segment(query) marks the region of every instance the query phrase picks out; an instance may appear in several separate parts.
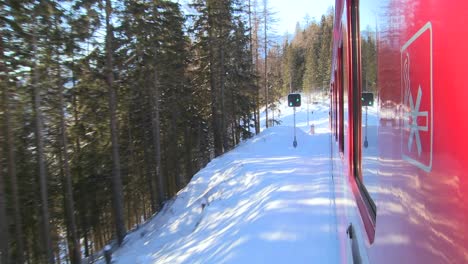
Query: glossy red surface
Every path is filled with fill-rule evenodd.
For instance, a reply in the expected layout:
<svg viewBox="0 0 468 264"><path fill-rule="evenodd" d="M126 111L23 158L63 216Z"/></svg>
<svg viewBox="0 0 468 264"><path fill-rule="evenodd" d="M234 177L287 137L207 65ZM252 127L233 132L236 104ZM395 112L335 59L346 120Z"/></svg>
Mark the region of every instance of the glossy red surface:
<svg viewBox="0 0 468 264"><path fill-rule="evenodd" d="M338 223L338 230L343 241L347 239L344 227L350 223L357 228L360 245L360 255L370 263L468 263L468 119L468 55L464 48L468 40L468 1L407 0L374 1L372 8L376 12L377 68L377 91L376 98L378 122L365 128L376 135L369 149L353 150L362 147L362 141L353 146L353 118L362 118L353 114L353 110L361 105L352 101L353 91L361 91L363 87L353 87L353 70L361 71L352 67L351 1L337 0L335 7L336 12L334 33L332 83L332 127L334 133L338 133L339 123L344 125L344 146L342 154L337 140L332 148ZM365 203L366 197L358 187L353 171L353 155L358 155L362 165L362 178L367 190L377 209L375 224L371 219L371 213ZM342 263L348 263L352 253L348 242L341 242ZM358 12L366 9L365 4L373 1L361 1ZM339 57L339 48L342 44L343 56ZM344 94L338 93L341 85ZM362 56L358 50L356 56ZM366 16L363 11L359 16ZM363 78L359 71L358 78Z"/></svg>

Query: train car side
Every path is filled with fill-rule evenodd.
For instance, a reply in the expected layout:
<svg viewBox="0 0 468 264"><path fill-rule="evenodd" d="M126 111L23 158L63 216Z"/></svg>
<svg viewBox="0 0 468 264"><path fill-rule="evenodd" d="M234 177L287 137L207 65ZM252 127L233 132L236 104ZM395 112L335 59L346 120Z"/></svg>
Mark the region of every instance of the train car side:
<svg viewBox="0 0 468 264"><path fill-rule="evenodd" d="M468 96L466 76L468 65L468 53L461 47L468 39L468 28L464 27L463 19L468 17L468 2L458 1L449 4L444 1L415 1L393 0L386 1L356 0L337 0L335 7L334 39L331 81L331 126L333 134L332 154L338 229L341 240L342 262L385 263L468 263L468 157L465 153L468 148L468 140L465 134L468 124L464 119L468 111L468 104L464 103ZM375 99L372 105L362 105L362 93L372 93Z"/></svg>

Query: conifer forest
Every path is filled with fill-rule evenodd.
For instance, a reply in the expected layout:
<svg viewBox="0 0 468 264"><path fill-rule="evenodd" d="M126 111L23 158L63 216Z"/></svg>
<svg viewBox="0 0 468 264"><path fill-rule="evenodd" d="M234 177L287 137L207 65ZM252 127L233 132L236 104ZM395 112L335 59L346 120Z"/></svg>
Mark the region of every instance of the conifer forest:
<svg viewBox="0 0 468 264"><path fill-rule="evenodd" d="M327 91L330 76L333 9L319 18L299 23L294 33L283 37L274 32L275 17L266 0L190 0L189 5L163 0L0 0L0 263L89 263L105 245L122 243L126 234L162 209L165 202L171 199L211 160L236 147L241 141L260 133L260 113L266 112L266 127L278 125L276 106L279 99L291 92Z"/></svg>

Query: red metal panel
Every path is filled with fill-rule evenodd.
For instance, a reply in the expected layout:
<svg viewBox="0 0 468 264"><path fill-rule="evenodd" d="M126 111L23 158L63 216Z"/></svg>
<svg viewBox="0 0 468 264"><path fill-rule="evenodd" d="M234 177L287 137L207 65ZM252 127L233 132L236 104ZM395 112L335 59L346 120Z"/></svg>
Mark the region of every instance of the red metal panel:
<svg viewBox="0 0 468 264"><path fill-rule="evenodd" d="M378 40L378 83L379 121L378 134L379 162L377 186L369 190L377 205L377 215L374 244L368 244L365 254L371 263L468 263L468 174L467 135L468 124L465 117L468 113L468 92L467 85L468 53L464 51L464 46L468 41L468 29L464 20L468 17L468 1L454 1L450 2L437 0L423 1L390 0L379 3ZM353 149L363 144L353 145L353 108L351 83L352 77L350 27L350 2L337 0L334 37L334 69L337 68L337 42L343 37L345 72L343 83L345 90L345 97L349 102L345 119L345 155L341 168L348 176L350 187L354 194L367 235L372 243L372 225L353 176L352 158ZM335 90L339 82L335 81Z"/></svg>

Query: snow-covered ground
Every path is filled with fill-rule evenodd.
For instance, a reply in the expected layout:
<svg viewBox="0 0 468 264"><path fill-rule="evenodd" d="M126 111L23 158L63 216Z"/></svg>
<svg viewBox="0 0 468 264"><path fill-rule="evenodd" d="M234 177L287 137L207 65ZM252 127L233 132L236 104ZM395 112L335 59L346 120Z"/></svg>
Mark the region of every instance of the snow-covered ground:
<svg viewBox="0 0 468 264"><path fill-rule="evenodd" d="M330 135L328 119L329 104L326 99L316 104L310 104L309 112L310 126L307 122L307 105L303 97L303 106L297 109L296 118L298 147L293 149L293 110L283 101L274 117L281 120L281 125L265 129L258 135L240 144L237 148L215 159L193 177L191 181L164 209L148 223L126 237L124 245L112 255L115 263L337 263L339 259L335 212L333 205L333 192L330 174ZM311 123L315 128L315 134L310 134Z"/></svg>

